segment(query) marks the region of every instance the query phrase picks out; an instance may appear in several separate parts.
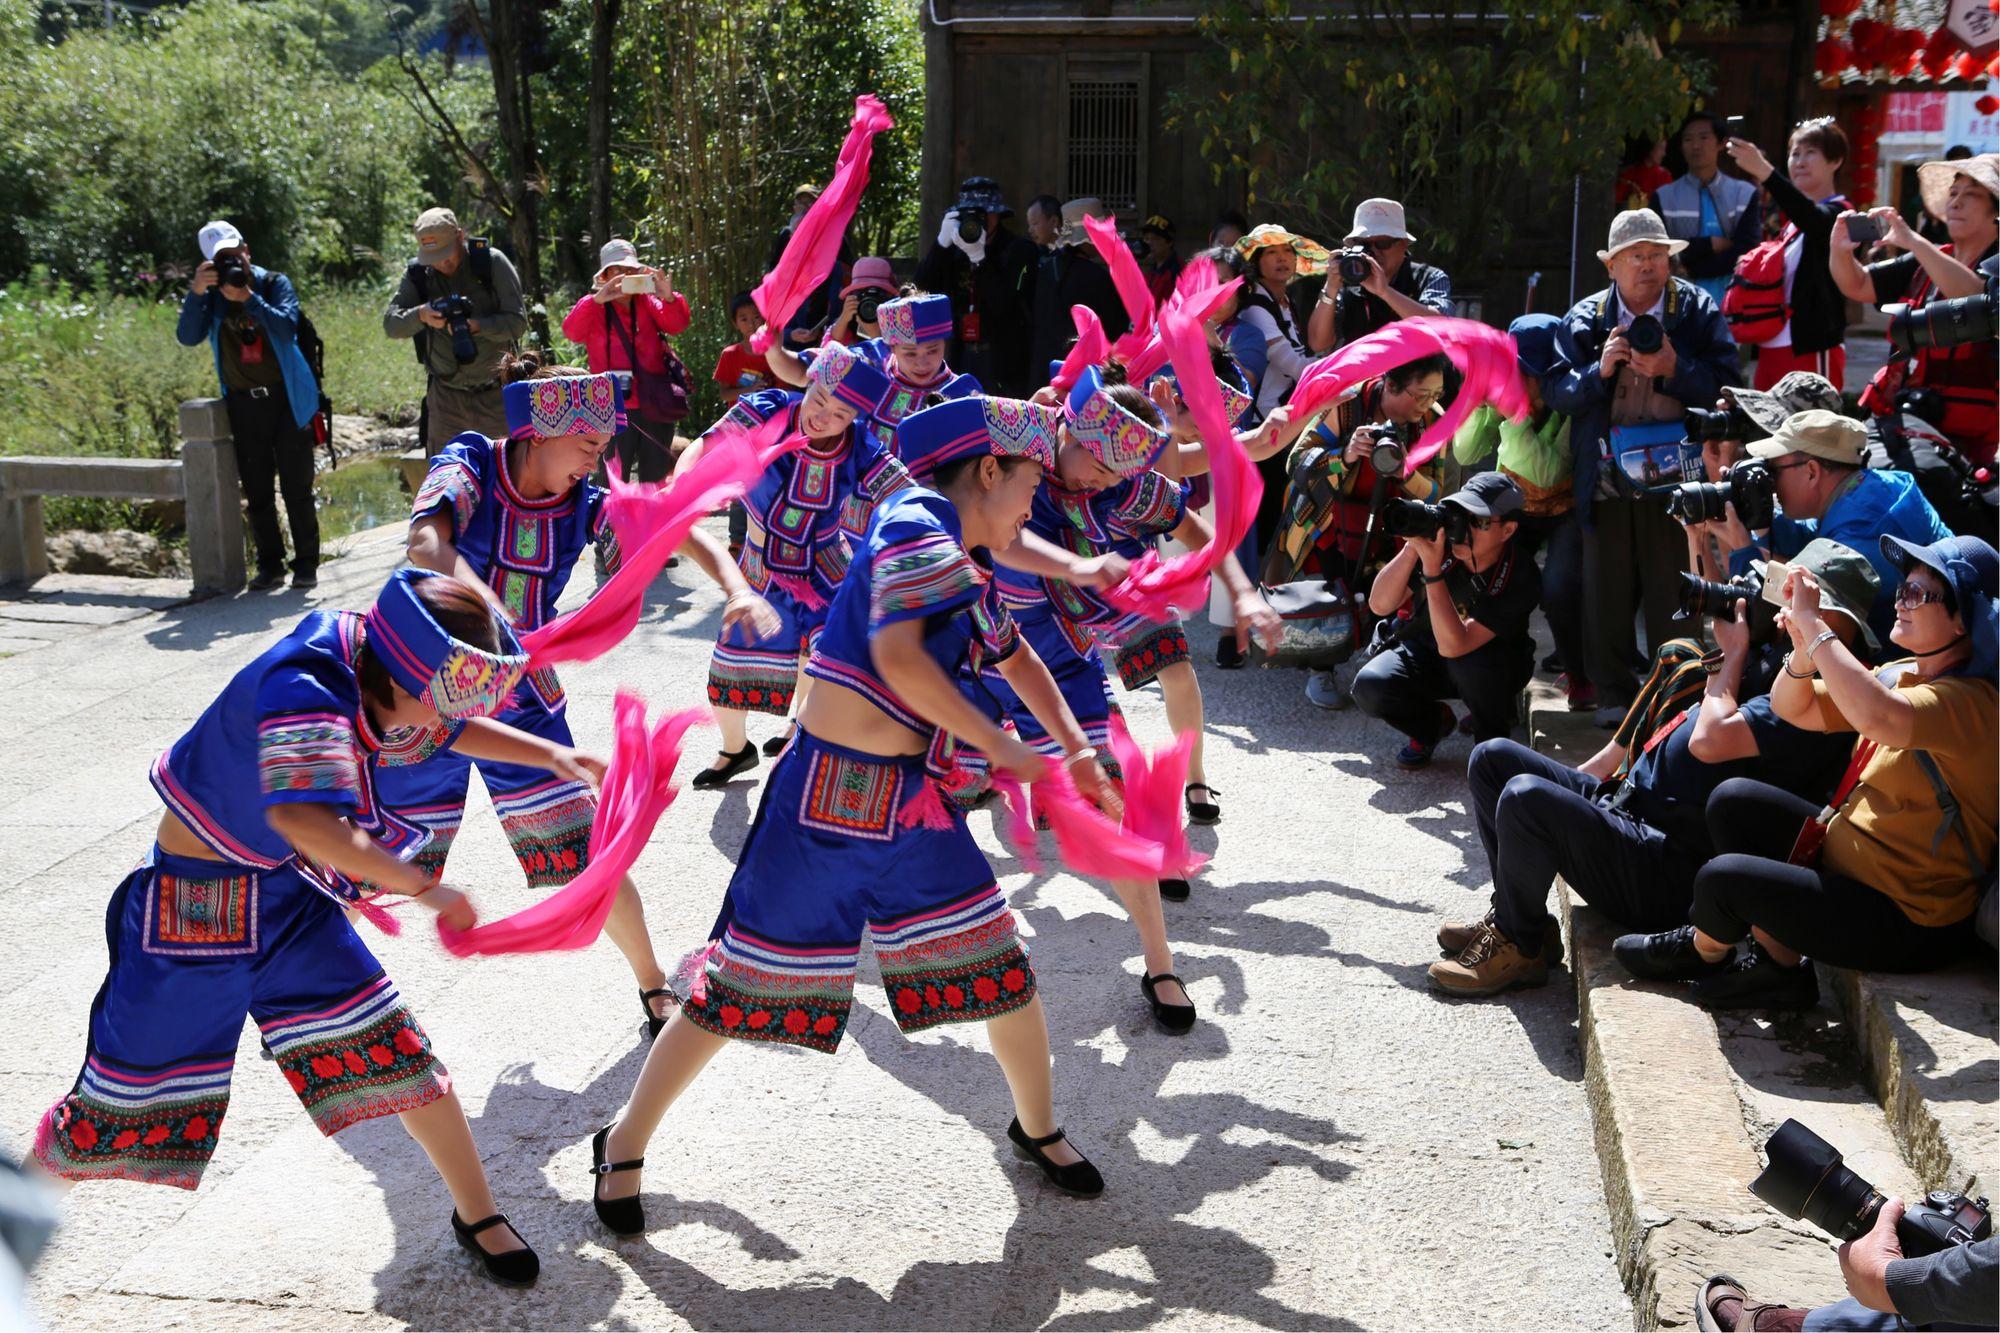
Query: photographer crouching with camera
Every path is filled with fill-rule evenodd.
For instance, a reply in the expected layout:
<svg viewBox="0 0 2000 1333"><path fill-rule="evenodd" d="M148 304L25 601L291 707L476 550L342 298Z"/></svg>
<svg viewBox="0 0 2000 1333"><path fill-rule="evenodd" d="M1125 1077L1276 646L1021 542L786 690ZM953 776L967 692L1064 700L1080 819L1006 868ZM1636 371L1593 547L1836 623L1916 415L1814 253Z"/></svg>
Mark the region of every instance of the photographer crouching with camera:
<svg viewBox="0 0 2000 1333"><path fill-rule="evenodd" d="M316 436L312 422L320 410L320 388L300 342L302 314L293 286L284 274L252 265L249 247L233 224L218 219L201 227L197 240L203 257L182 305L175 335L183 346L194 347L206 338L213 349L257 561L250 591L273 589L285 580L284 545L277 518L274 484L282 495L293 544L292 587L305 590L315 586L321 544L313 490Z"/></svg>
<svg viewBox="0 0 2000 1333"><path fill-rule="evenodd" d="M1404 317L1452 314L1450 275L1437 266L1408 258L1414 238L1407 228L1402 204L1390 199L1367 199L1357 206L1344 248L1334 253L1328 268L1332 270L1307 323L1307 343L1316 355L1350 343Z"/></svg>
<svg viewBox="0 0 2000 1333"><path fill-rule="evenodd" d="M1515 724L1518 700L1534 665L1529 623L1540 597L1540 579L1532 557L1520 553L1513 541L1524 500L1517 482L1501 472L1484 472L1469 478L1462 489L1434 505L1411 499L1390 500L1384 509L1385 528L1406 542L1375 578L1367 600L1370 612L1386 619L1381 635L1389 641L1355 676L1352 697L1362 711L1387 722L1409 738L1394 760L1401 769L1414 770L1428 766L1439 743L1456 729L1457 718L1445 700L1459 697L1470 707L1473 733L1479 741L1506 736Z"/></svg>
<svg viewBox="0 0 2000 1333"><path fill-rule="evenodd" d="M412 230L419 246L384 314L383 329L390 338L413 338L418 361L428 375L422 417L425 452L433 457L450 439L467 432L503 439L507 431L499 363L527 329L528 321L520 281L510 261L481 237L468 237L451 209L433 208L421 214Z"/></svg>

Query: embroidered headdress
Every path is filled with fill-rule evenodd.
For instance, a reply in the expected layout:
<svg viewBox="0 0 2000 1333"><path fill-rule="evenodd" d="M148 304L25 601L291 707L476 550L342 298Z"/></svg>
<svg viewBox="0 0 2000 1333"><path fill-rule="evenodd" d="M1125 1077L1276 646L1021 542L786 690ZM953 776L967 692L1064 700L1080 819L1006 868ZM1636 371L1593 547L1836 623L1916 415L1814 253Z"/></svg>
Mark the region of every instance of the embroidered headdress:
<svg viewBox="0 0 2000 1333"><path fill-rule="evenodd" d="M896 446L905 466L921 482L927 482L937 469L962 459L986 456L1032 459L1053 470L1061 420L1059 410L1016 399L976 395L945 402L913 414L901 423Z"/></svg>
<svg viewBox="0 0 2000 1333"><path fill-rule="evenodd" d="M839 344L831 344L818 350L807 371L809 385L818 387L834 399L846 403L862 413L872 415L891 386L885 375L859 353Z"/></svg>
<svg viewBox="0 0 2000 1333"><path fill-rule="evenodd" d="M1135 475L1151 467L1169 442L1169 432L1151 425L1113 401L1096 367L1083 371L1069 393L1065 409L1066 422L1072 437L1090 454L1122 478Z"/></svg>
<svg viewBox="0 0 2000 1333"><path fill-rule="evenodd" d="M1217 375L1217 386L1221 395L1226 419L1232 423L1240 422L1254 401L1247 392ZM1170 364L1155 379L1164 379L1172 386L1177 396L1181 394L1180 381Z"/></svg>
<svg viewBox="0 0 2000 1333"><path fill-rule="evenodd" d="M883 338L892 346L910 346L947 339L953 333L954 319L949 297L941 295L925 295L901 298L883 303L878 307L877 321Z"/></svg>
<svg viewBox="0 0 2000 1333"><path fill-rule="evenodd" d="M588 434L615 434L626 425L621 382L614 373L583 375L561 375L516 381L503 387L503 396L509 439L534 435L549 438Z"/></svg>
<svg viewBox="0 0 2000 1333"><path fill-rule="evenodd" d="M525 673L529 659L501 615L492 616L501 650L492 653L453 638L415 592L424 580L447 577L430 570L404 568L392 575L366 617L367 643L402 688L436 708L442 715L453 718L491 717L504 708Z"/></svg>

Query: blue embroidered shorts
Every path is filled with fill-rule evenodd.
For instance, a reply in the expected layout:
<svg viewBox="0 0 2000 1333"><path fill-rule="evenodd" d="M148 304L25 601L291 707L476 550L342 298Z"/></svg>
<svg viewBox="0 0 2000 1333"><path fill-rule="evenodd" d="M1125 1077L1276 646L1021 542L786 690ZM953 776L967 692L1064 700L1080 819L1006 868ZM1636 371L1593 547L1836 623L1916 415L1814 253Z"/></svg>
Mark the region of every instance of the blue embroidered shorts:
<svg viewBox="0 0 2000 1333"><path fill-rule="evenodd" d="M869 932L893 1016L906 1033L950 1022L990 1019L1026 1005L1035 993L1035 979L1009 907L961 816L953 815L949 829L901 826L897 815L925 779L922 756L880 757L832 745L800 731L780 757L767 783L706 959L703 999L682 1006L692 1022L723 1036L835 1051L847 1024L863 932Z"/></svg>
<svg viewBox="0 0 2000 1333"><path fill-rule="evenodd" d="M35 1157L53 1173L69 1179L122 1179L194 1188L213 1153L227 1108L232 1069L245 1015L255 1018L280 1070L322 1132L329 1135L360 1121L420 1107L449 1091L450 1081L423 1031L341 909L289 864L270 871L170 855L156 849L114 892L105 917L110 969L92 1005L86 1060L72 1091L45 1115L36 1134Z"/></svg>
<svg viewBox="0 0 2000 1333"><path fill-rule="evenodd" d="M1015 614L1017 626L1047 668L1089 743L1109 755L1109 718L1115 710L1102 665L1094 651L1080 651L1065 632L1055 611L1043 607ZM1041 753L1059 756L1061 749L998 671L990 668L982 673L981 682L1001 704L1020 741Z"/></svg>
<svg viewBox="0 0 2000 1333"><path fill-rule="evenodd" d="M747 632L737 627L720 633L712 656L707 688L710 705L719 708L785 717L791 708L803 657L808 655L824 624L827 608L808 608L780 586L773 584L760 592L779 617L780 627L775 634L753 642Z"/></svg>

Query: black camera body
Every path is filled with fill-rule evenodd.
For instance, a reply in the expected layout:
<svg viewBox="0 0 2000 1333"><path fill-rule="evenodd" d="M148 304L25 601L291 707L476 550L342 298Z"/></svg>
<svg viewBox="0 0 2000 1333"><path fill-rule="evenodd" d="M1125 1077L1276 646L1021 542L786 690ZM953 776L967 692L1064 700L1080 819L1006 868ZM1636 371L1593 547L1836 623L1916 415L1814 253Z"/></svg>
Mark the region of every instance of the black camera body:
<svg viewBox="0 0 2000 1333"><path fill-rule="evenodd" d="M233 251L219 253L213 261L218 285L248 289L251 285L251 274L249 264L241 253Z"/></svg>
<svg viewBox="0 0 2000 1333"><path fill-rule="evenodd" d="M438 297L428 303L430 308L445 318L451 337L454 357L461 365L468 364L478 357L477 347L468 322L474 312L470 297L454 293Z"/></svg>
<svg viewBox="0 0 2000 1333"><path fill-rule="evenodd" d="M1749 1186L1758 1197L1789 1218L1806 1220L1845 1243L1869 1232L1885 1199L1881 1192L1843 1165L1841 1152L1794 1119L1787 1119L1766 1143L1767 1166ZM1896 1229L1903 1254L1911 1259L1992 1236L1989 1201L1949 1191L1931 1191L1922 1201L1909 1203Z"/></svg>
<svg viewBox="0 0 2000 1333"><path fill-rule="evenodd" d="M986 208L965 204L957 209L957 233L961 241L969 245L979 242L985 237L988 215Z"/></svg>
<svg viewBox="0 0 2000 1333"><path fill-rule="evenodd" d="M1410 430L1398 422L1384 421L1357 428L1372 433L1373 439L1369 456L1371 465L1379 478L1401 478L1412 439Z"/></svg>
<svg viewBox="0 0 2000 1333"><path fill-rule="evenodd" d="M1429 537L1441 531L1447 544L1469 544L1471 539L1471 515L1459 506L1425 502L1406 497L1397 497L1386 501L1382 513L1383 530L1390 535L1403 538Z"/></svg>
<svg viewBox="0 0 2000 1333"><path fill-rule="evenodd" d="M1764 644L1776 635L1776 607L1764 599L1764 579L1752 570L1726 582L1707 580L1687 572L1681 572L1678 594L1678 608L1673 617L1677 621L1697 621L1704 615L1733 622L1736 618L1735 603L1740 600L1746 601L1748 625L1753 641Z"/></svg>
<svg viewBox="0 0 2000 1333"><path fill-rule="evenodd" d="M1765 438L1768 433L1760 425L1739 407L1733 404L1725 410L1690 409L1683 415L1683 428L1689 441L1697 444L1714 441L1731 440L1749 441Z"/></svg>
<svg viewBox="0 0 2000 1333"><path fill-rule="evenodd" d="M1917 309L1902 308L1893 312L1889 321L1887 335L1893 347L1905 357L1927 349L1943 350L1973 343L1994 341L2000 330L2000 294L1994 279L1989 279L1985 293L1943 301L1932 301Z"/></svg>
<svg viewBox="0 0 2000 1333"><path fill-rule="evenodd" d="M1668 515L1683 524L1722 521L1726 516L1726 506L1732 503L1745 527L1757 529L1767 528L1775 517L1775 479L1767 464L1760 460L1746 459L1733 464L1717 483L1693 482L1663 488Z"/></svg>
<svg viewBox="0 0 2000 1333"><path fill-rule="evenodd" d="M1334 253L1341 286L1348 288L1360 288L1371 274L1371 255L1367 248L1359 246L1347 246Z"/></svg>
<svg viewBox="0 0 2000 1333"><path fill-rule="evenodd" d="M1640 314L1632 319L1624 330L1625 340L1632 351L1649 356L1660 351L1665 342L1665 330L1659 319L1651 314Z"/></svg>
<svg viewBox="0 0 2000 1333"><path fill-rule="evenodd" d="M856 317L859 322L877 323L879 308L888 298L887 294L876 288L867 288L856 294Z"/></svg>

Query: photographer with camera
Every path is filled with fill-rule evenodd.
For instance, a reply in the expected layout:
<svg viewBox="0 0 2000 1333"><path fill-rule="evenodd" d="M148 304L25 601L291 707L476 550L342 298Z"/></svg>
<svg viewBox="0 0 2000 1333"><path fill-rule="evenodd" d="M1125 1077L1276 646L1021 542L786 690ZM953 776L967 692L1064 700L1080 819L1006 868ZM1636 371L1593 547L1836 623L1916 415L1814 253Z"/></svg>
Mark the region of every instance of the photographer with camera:
<svg viewBox="0 0 2000 1333"><path fill-rule="evenodd" d="M412 230L419 246L385 312L382 324L387 337L413 339L418 360L427 373L427 387L422 410L424 447L431 457L456 436L469 432L497 439L506 435L506 414L501 390L500 363L529 326L519 277L510 261L481 237L469 237L450 208L431 208L419 216Z"/></svg>
<svg viewBox="0 0 2000 1333"><path fill-rule="evenodd" d="M1561 954L1560 928L1547 909L1556 875L1620 927L1668 932L1685 926L1696 873L1713 852L1704 823L1705 802L1730 777L1754 777L1819 800L1831 792L1851 748L1839 738L1799 729L1777 717L1769 699L1747 682L1760 639L1776 634L1770 615L1754 616L1757 593L1746 590L1714 624L1718 650L1702 660L1705 678L1700 698L1642 737L1612 742L1579 768L1571 768L1509 739L1493 739L1475 748L1468 766L1468 799L1493 876L1492 909L1478 922L1443 924L1436 937L1444 957L1428 969L1432 987L1453 996L1487 996L1512 988L1540 986ZM1872 569L1857 553L1829 542L1816 542L1798 561L1822 580L1828 616L1847 642L1875 646L1860 615L1877 587Z"/></svg>
<svg viewBox="0 0 2000 1333"><path fill-rule="evenodd" d="M1045 380L1048 365L1061 360L1076 337L1071 311L1075 305L1085 305L1097 315L1108 339L1115 339L1130 329L1130 321L1106 263L1083 224L1085 218L1109 219L1112 215L1100 199L1088 196L1061 204L1062 225L1051 248L1039 257L1033 282L1022 287L1032 292L1028 362L1022 373L1038 388Z"/></svg>
<svg viewBox="0 0 2000 1333"><path fill-rule="evenodd" d="M1654 486L1683 478L1699 465L1699 447L1686 441L1681 421L1687 409L1711 407L1723 387L1738 384L1736 346L1715 304L1693 283L1670 275L1668 263L1686 244L1669 238L1659 215L1644 209L1617 213L1600 256L1612 285L1574 305L1557 333L1555 361L1542 386L1550 406L1571 416L1576 506L1584 531L1584 615L1592 655L1587 667L1598 696L1598 723L1615 727L1638 692L1635 667L1648 659L1635 653L1632 632L1634 611L1643 607L1648 655L1677 634L1673 622L1686 542L1661 506L1645 493Z"/></svg>
<svg viewBox="0 0 2000 1333"><path fill-rule="evenodd" d="M900 288L896 281L891 263L887 258L871 257L856 261L849 281L840 291L841 307L826 335L825 342L851 346L866 343L882 336L879 314L882 305L897 298Z"/></svg>
<svg viewBox="0 0 2000 1333"><path fill-rule="evenodd" d="M1029 385L1028 334L1019 297L1024 274L1034 268L1041 256L1035 244L1009 229L1004 221L1012 215L995 180L977 175L963 181L953 207L945 213L934 245L919 262L913 280L918 288L950 297L955 326L947 355L952 363L998 393L1023 397L1041 382Z"/></svg>
<svg viewBox="0 0 2000 1333"><path fill-rule="evenodd" d="M1894 629L1897 567L1879 543L1885 533L1924 546L1952 535L1907 473L1865 468L1866 432L1860 423L1822 406L1791 413L1765 438L1747 442L1748 460L1732 468L1728 485L1752 489L1739 497L1764 511L1748 515L1733 498L1711 527L1729 552L1729 573L1737 577L1768 554L1786 560L1815 538L1827 538L1868 554L1883 583L1869 614L1871 629L1884 638ZM1732 396L1750 418L1763 425L1777 408L1801 401L1839 401L1828 383L1806 372L1795 372L1779 385L1788 392L1766 398L1751 391L1738 391ZM1764 543L1755 542L1749 528L1767 526L1770 530Z"/></svg>
<svg viewBox="0 0 2000 1333"><path fill-rule="evenodd" d="M688 416L692 386L686 369L674 351L670 339L686 331L691 319L688 303L660 269L643 264L630 240L614 239L602 245L591 291L579 298L561 324L564 336L583 347L591 373L621 372L627 379L627 424L611 439L623 480L656 484L672 471L674 425Z"/></svg>
<svg viewBox="0 0 2000 1333"><path fill-rule="evenodd" d="M1529 619L1539 599L1540 581L1533 560L1519 551L1513 540L1524 502L1519 486L1503 473L1485 472L1468 479L1462 489L1434 505L1412 500L1393 500L1385 513L1390 531L1406 540L1377 576L1369 592L1368 609L1379 618L1400 617L1385 646L1364 665L1353 680L1353 699L1362 712L1387 722L1409 738L1394 760L1405 771L1425 768L1458 721L1445 699L1462 698L1470 708L1474 735L1479 741L1506 736L1515 724L1519 696L1534 668Z"/></svg>
<svg viewBox="0 0 2000 1333"><path fill-rule="evenodd" d="M1893 642L1911 654L1876 671L1861 663L1824 621L1821 583L1808 572L1792 569L1784 579L1779 624L1793 645L1770 696L1777 715L1803 729L1858 736L1847 770L1827 805L1742 778L1720 786L1708 804L1706 823L1719 853L1696 877L1688 931L1617 943L1619 957L1650 980L1692 980L1692 998L1710 1008L1808 1008L1818 1000L1813 960L1866 970L1925 971L1949 963L1971 939L1980 889L1994 867L2000 785L1999 609L2000 553L1974 537L1951 537L1924 547L1886 534L1879 544L1899 573ZM1748 937L1748 946L1732 965L1734 946Z"/></svg>
<svg viewBox="0 0 2000 1333"><path fill-rule="evenodd" d="M1739 342L1757 345L1754 387L1767 390L1792 371L1816 372L1837 385L1844 381L1847 314L1843 295L1828 271L1829 240L1837 218L1849 205L1834 184L1848 154L1848 140L1834 118L1823 117L1799 123L1790 136L1785 170L1774 166L1756 145L1737 137L1727 141L1723 149L1745 174L1765 189L1787 219L1779 237L1761 244L1736 275L1737 289L1724 297L1724 311ZM1751 284L1760 275L1768 283L1760 290Z"/></svg>
<svg viewBox="0 0 2000 1333"><path fill-rule="evenodd" d="M1395 200L1367 199L1358 204L1344 248L1334 254L1329 266L1338 277L1323 286L1309 319L1306 342L1314 353L1324 353L1346 345L1397 320L1415 316L1452 314L1450 278L1440 267L1408 259L1414 236L1407 230L1403 206Z"/></svg>
<svg viewBox="0 0 2000 1333"><path fill-rule="evenodd" d="M177 342L191 348L206 339L212 347L256 555L257 570L248 587L255 592L276 587L285 580L284 544L277 518L274 484L282 495L293 544L292 587L314 588L321 545L313 492L315 439L314 419L321 409L320 387L299 340L305 324L292 283L284 274L253 265L247 243L232 224L217 219L201 227L197 241L203 257L181 306L176 332Z"/></svg>

